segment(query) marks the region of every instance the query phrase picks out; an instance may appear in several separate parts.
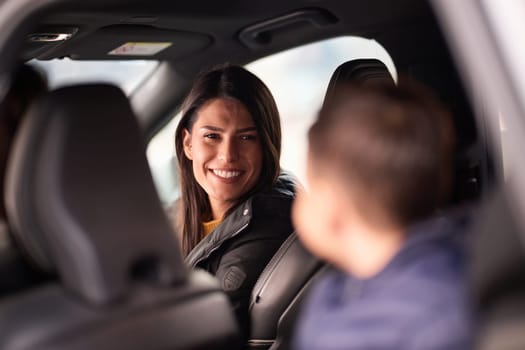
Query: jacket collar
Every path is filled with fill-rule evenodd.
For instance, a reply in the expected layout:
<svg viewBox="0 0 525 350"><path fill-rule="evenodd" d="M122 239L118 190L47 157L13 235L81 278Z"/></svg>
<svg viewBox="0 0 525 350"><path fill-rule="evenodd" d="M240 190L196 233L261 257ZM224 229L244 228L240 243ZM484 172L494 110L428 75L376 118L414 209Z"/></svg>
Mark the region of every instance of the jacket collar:
<svg viewBox="0 0 525 350"><path fill-rule="evenodd" d="M193 249L185 259L186 266L194 267L201 261L209 257L211 253L220 247L223 242L235 236L244 230L250 222L252 217L252 198L250 198L240 205L229 215L225 219L216 229L201 240Z"/></svg>
<svg viewBox="0 0 525 350"><path fill-rule="evenodd" d="M244 231L251 221L253 216L253 199L258 198L277 197L290 199L294 197L296 182L293 176L283 171L280 175L272 189L256 194L241 204L229 215L225 219L216 229L201 240L188 255L185 259L186 266L194 267L200 262L206 259L226 241ZM259 209L260 205L256 207Z"/></svg>

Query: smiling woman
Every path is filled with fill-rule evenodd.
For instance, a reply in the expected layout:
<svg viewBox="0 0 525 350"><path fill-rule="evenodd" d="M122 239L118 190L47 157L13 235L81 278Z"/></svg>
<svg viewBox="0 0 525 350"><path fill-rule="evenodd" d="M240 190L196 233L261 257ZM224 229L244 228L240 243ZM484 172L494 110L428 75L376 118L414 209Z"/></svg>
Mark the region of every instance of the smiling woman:
<svg viewBox="0 0 525 350"><path fill-rule="evenodd" d="M290 215L291 205L294 195L294 182L280 172L281 131L279 115L273 97L263 82L250 72L239 66L224 66L205 73L197 78L182 108L182 117L176 131L175 142L180 178L181 199L175 204L175 225L188 266L202 268L215 275L230 298L239 323L246 337L249 325L248 308L251 291L261 272L282 243L293 230Z"/></svg>
<svg viewBox="0 0 525 350"><path fill-rule="evenodd" d="M262 154L261 145L257 137L257 130L250 114L243 104L235 100L219 98L211 101L202 107L192 128L183 130L184 153L188 159L192 160L193 172L197 181L207 194L210 201L212 220L221 220L235 201L254 187L260 175L262 164Z"/></svg>

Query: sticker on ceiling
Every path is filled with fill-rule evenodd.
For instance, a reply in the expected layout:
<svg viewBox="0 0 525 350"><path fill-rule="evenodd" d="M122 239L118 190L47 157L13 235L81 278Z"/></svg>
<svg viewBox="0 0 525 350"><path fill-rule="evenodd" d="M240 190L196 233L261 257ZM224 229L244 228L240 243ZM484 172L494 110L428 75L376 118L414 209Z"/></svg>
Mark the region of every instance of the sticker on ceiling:
<svg viewBox="0 0 525 350"><path fill-rule="evenodd" d="M110 55L127 56L152 56L172 45L172 43L166 42L128 42L124 44L107 53Z"/></svg>

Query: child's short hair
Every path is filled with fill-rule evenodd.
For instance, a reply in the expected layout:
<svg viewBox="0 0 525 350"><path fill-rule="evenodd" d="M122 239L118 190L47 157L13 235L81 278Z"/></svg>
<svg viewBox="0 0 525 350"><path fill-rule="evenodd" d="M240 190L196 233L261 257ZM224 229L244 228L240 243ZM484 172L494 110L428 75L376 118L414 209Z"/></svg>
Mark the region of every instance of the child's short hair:
<svg viewBox="0 0 525 350"><path fill-rule="evenodd" d="M368 87L348 85L340 88L328 105L323 106L318 118L309 131L309 150L314 172L319 175L330 173L336 177L352 197L364 218L375 220L386 219L392 224L406 226L429 215L448 197L451 186L453 162L454 135L451 117L438 101L421 87L411 84L407 87L398 87L385 85Z"/></svg>

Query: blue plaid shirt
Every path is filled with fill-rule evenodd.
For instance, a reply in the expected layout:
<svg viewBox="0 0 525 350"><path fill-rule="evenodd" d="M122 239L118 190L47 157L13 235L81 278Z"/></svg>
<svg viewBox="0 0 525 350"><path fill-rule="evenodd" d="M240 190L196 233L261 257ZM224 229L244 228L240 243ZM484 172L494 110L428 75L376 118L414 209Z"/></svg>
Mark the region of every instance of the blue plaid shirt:
<svg viewBox="0 0 525 350"><path fill-rule="evenodd" d="M464 232L455 221L439 217L422 223L410 228L408 239L398 253L380 273L369 279L358 279L338 271L332 271L321 279L307 299L297 326L293 343L295 350L371 349L470 349L470 317L465 273Z"/></svg>

